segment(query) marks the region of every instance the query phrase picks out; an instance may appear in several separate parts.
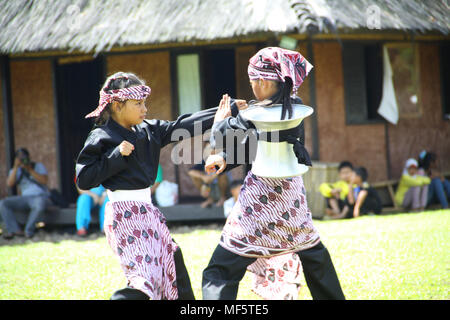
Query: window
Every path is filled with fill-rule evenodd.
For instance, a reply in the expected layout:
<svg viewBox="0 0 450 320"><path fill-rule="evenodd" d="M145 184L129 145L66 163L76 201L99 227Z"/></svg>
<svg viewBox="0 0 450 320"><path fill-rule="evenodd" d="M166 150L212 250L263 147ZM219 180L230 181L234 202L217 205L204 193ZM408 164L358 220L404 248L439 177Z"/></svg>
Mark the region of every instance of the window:
<svg viewBox="0 0 450 320"><path fill-rule="evenodd" d="M205 108L217 107L223 94L227 93L234 98L236 97L235 49L231 49L201 49L193 53L181 53L176 56L176 67L178 103L178 114L193 113ZM248 86L248 80L244 83Z"/></svg>
<svg viewBox="0 0 450 320"><path fill-rule="evenodd" d="M205 94L205 108L209 108L218 106L223 94L227 94L231 97L236 98L236 86L235 63L235 49L209 49L203 51L203 59L202 57ZM245 84L248 85L248 80Z"/></svg>
<svg viewBox="0 0 450 320"><path fill-rule="evenodd" d="M343 64L344 88L346 111L346 120L347 124L360 124L378 122L382 119L377 112L382 96L383 70L382 45L378 43L374 44L368 44L353 42L344 42L343 51Z"/></svg>
<svg viewBox="0 0 450 320"><path fill-rule="evenodd" d="M201 98L201 89L199 57L199 54L181 54L176 57L178 93L178 98L179 114L193 113L201 110L202 101Z"/></svg>

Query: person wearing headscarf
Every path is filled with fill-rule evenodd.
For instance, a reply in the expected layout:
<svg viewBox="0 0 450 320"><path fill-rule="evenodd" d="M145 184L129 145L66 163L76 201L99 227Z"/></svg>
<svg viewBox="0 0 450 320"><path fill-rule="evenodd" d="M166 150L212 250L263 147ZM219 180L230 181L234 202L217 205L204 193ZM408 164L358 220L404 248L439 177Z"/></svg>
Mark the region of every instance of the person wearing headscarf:
<svg viewBox="0 0 450 320"><path fill-rule="evenodd" d="M411 158L406 161L400 181L394 197L397 205L405 209L411 209L415 211L422 211L426 207L428 196L428 188L431 181L429 177L420 175L418 173L418 162L413 158Z"/></svg>
<svg viewBox="0 0 450 320"><path fill-rule="evenodd" d="M311 212L307 205L306 194L301 175L288 178L268 178L257 176L250 170L245 179L237 201L228 217L221 236L220 241L203 273L202 285L203 299L236 299L239 284L247 268L257 276L253 290L265 298L276 298L297 299L299 286L298 280L299 272L303 271L305 278L313 299L345 299L335 270L329 254L312 222ZM263 106L274 104L282 104L281 119L292 118L292 104L302 104L301 99L296 96L296 91L312 68L311 64L298 52L275 47L267 47L258 52L249 60L248 73L253 92L257 101L248 103ZM226 146L225 137L239 130L247 133L233 146L244 145L244 161L238 162L239 154L236 150L222 149L208 157L205 167L207 172L222 172L243 164L251 164L255 154L250 154L251 133L255 127L239 113L236 118L232 116L214 123L211 136L211 146L217 149ZM311 166L311 161L308 153L304 146L304 128L302 123L296 128L287 130L288 134L280 134L280 141L286 141L293 145L293 149L299 163ZM220 104L230 107L237 102L225 94ZM281 275L289 274L289 277L274 277L274 271ZM292 259L293 254L300 259ZM265 287L268 291L263 293Z"/></svg>

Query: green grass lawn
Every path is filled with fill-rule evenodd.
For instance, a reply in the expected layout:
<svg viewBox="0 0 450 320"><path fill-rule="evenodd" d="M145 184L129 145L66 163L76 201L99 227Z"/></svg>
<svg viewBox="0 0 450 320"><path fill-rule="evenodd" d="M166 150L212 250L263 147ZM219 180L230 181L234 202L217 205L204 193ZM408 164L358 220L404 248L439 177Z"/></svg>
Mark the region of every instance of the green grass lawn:
<svg viewBox="0 0 450 320"><path fill-rule="evenodd" d="M330 252L342 286L347 299L449 299L450 279L450 237L449 233L450 221L450 210L441 210L428 212L377 216L365 216L357 219L333 221L314 221L324 243ZM65 240L58 242L34 242L29 240L22 244L0 246L0 299L108 299L115 290L125 286L125 280L115 256L108 246L104 237L81 241ZM174 238L182 248L196 298L201 300L201 274L220 238L220 228L216 225L192 227L175 227L173 233ZM251 275L247 273L240 285L238 299L260 299L251 292ZM304 280L299 299L312 299Z"/></svg>

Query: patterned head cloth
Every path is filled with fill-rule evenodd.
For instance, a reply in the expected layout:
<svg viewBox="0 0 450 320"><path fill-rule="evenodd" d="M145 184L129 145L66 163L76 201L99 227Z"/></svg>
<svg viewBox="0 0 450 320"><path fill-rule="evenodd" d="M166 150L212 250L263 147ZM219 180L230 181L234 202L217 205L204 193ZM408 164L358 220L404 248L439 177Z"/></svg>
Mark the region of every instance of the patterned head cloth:
<svg viewBox="0 0 450 320"><path fill-rule="evenodd" d="M248 73L250 80L257 80L261 78L268 80L272 80L285 82L285 77L291 77L293 84L293 93L294 95L310 71L313 67L300 53L293 51L276 47L267 47L259 51L249 60Z"/></svg>
<svg viewBox="0 0 450 320"><path fill-rule="evenodd" d="M139 100L145 99L151 92L151 88L147 86L143 85L137 85L139 86L134 86L127 88L106 91L102 89L100 91L100 95L99 104L97 108L92 112L85 116L85 118L98 117L103 110L104 110L107 105L113 101L125 101L130 99Z"/></svg>

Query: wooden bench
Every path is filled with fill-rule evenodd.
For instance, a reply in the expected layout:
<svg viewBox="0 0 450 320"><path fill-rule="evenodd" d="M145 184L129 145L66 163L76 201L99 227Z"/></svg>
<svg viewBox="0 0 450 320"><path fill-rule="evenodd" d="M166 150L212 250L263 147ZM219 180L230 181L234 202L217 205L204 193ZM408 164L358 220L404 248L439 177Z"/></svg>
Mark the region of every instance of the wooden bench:
<svg viewBox="0 0 450 320"><path fill-rule="evenodd" d="M397 180L384 180L386 181L381 181L369 184L377 191L379 195L383 206L382 213L394 213L399 212L403 209L397 205L395 201L395 190L398 185L399 181Z"/></svg>
<svg viewBox="0 0 450 320"><path fill-rule="evenodd" d="M72 206L68 208L61 208L53 205L48 207L44 213L39 217L38 222L43 223L46 225L60 225L64 226L71 225L75 225L76 211L76 207ZM18 223L24 225L28 218L28 211L16 211L15 214ZM91 224L98 224L99 221L98 216L98 209L96 209L92 212L91 219Z"/></svg>
<svg viewBox="0 0 450 320"><path fill-rule="evenodd" d="M391 213L400 212L404 210L396 204L395 199L395 191L398 186L399 180L388 180L382 181L371 183L371 185L377 191L380 196L383 205L383 209L382 213ZM446 171L442 174L448 179L450 179L450 171ZM432 208L436 206L431 206Z"/></svg>
<svg viewBox="0 0 450 320"><path fill-rule="evenodd" d="M159 208L166 218L167 222L199 221L223 222L225 219L223 211L223 207L217 207L214 205L209 208L201 208L199 203L188 203L186 204L179 204L168 207L161 207ZM61 208L54 206L50 206L41 216L37 222L50 226L75 226L76 212L75 204L68 208ZM19 211L14 213L19 224L23 225L26 223L28 216L28 211ZM99 221L98 216L98 209L94 209L91 215L91 225L98 225Z"/></svg>

